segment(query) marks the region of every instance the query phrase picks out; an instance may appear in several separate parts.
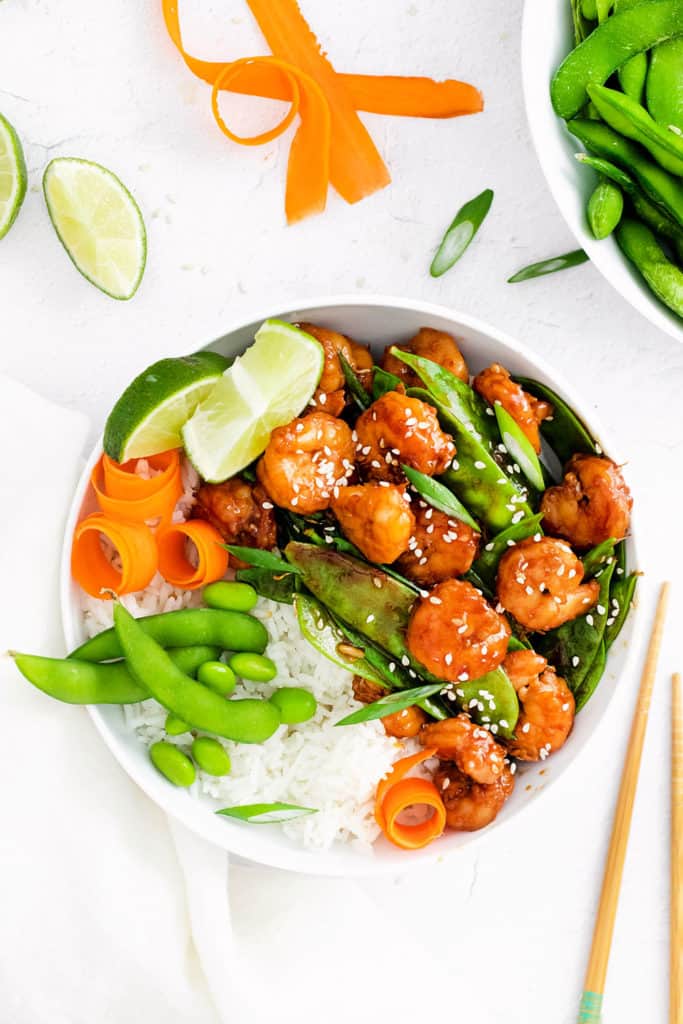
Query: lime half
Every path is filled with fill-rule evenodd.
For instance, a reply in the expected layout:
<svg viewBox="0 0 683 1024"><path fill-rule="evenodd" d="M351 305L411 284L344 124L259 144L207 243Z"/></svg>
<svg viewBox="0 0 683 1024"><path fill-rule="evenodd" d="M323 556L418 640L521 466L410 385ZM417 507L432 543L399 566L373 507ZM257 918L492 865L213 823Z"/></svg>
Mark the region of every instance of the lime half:
<svg viewBox="0 0 683 1024"><path fill-rule="evenodd" d="M22 146L12 125L0 114L0 239L6 235L16 218L25 196L27 188L27 174Z"/></svg>
<svg viewBox="0 0 683 1024"><path fill-rule="evenodd" d="M43 187L49 214L59 238L75 266L92 283L114 299L130 299L139 286L146 262L146 233L141 213L134 199L118 178L110 171L95 163L76 158L56 158L48 164L43 179Z"/></svg>
<svg viewBox="0 0 683 1024"><path fill-rule="evenodd" d="M272 430L289 422L303 409L315 391L323 369L323 350L319 343L309 335L290 324L277 320L267 320L258 331L254 343L226 372L183 429L182 434L187 454L200 475L209 482L222 482L237 473L262 453L268 442Z"/></svg>
<svg viewBox="0 0 683 1024"><path fill-rule="evenodd" d="M181 430L201 401L207 397L229 364L225 358L214 352L202 352L186 357L164 359L152 365L134 379L115 404L106 422L103 446L106 453L119 463L135 458L147 457L182 445Z"/></svg>

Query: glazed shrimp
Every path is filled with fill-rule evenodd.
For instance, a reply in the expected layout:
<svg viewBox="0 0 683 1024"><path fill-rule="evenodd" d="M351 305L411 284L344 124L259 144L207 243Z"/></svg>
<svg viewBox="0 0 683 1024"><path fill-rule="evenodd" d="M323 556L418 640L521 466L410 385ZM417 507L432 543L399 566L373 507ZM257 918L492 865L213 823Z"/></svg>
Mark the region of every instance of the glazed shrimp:
<svg viewBox="0 0 683 1024"><path fill-rule="evenodd" d="M322 346L324 353L323 371L316 391L311 401L312 406L336 416L342 412L346 404L345 379L339 357L340 352L359 376L362 382L369 387L373 361L372 356L368 348L335 331L309 323L300 323L299 327L318 341Z"/></svg>
<svg viewBox="0 0 683 1024"><path fill-rule="evenodd" d="M539 432L539 424L545 419L553 415L553 407L548 403L538 399L523 390L521 386L512 380L508 371L498 363L494 363L475 377L473 381L473 387L484 399L492 405L499 403L517 423L533 446L537 454L542 450Z"/></svg>
<svg viewBox="0 0 683 1024"><path fill-rule="evenodd" d="M422 382L416 373L391 352L392 347L427 358L449 370L460 379L467 382L469 378L468 367L453 336L445 332L423 327L406 345L387 346L382 359L382 368L400 378L406 387L422 386Z"/></svg>
<svg viewBox="0 0 683 1024"><path fill-rule="evenodd" d="M420 741L423 746L435 748L438 758L453 761L460 771L469 776L473 781L487 786L497 781L504 772L506 751L493 737L490 732L472 721L467 714L461 713L454 717L425 725L420 733Z"/></svg>
<svg viewBox="0 0 683 1024"><path fill-rule="evenodd" d="M470 569L479 549L480 535L467 524L431 507L421 500L413 500L412 507L415 518L415 526L406 551L398 561L397 567L401 573L420 585L429 586L466 573Z"/></svg>
<svg viewBox="0 0 683 1024"><path fill-rule="evenodd" d="M393 480L402 480L401 462L429 475L437 475L444 472L455 455L455 447L452 441L441 429L434 408L421 401L392 391L387 393L371 405L359 418L356 423L358 463L371 478Z"/></svg>
<svg viewBox="0 0 683 1024"><path fill-rule="evenodd" d="M353 461L355 448L351 430L346 423L323 412L313 412L273 431L267 447L257 466L257 476L264 489L276 505L303 514L327 509L341 487L345 486L354 469Z"/></svg>
<svg viewBox="0 0 683 1024"><path fill-rule="evenodd" d="M331 506L344 534L369 560L380 564L393 562L406 550L415 527L415 520L404 487L371 482L367 484L345 487L332 502Z"/></svg>
<svg viewBox="0 0 683 1024"><path fill-rule="evenodd" d="M596 579L583 583L583 564L566 542L549 536L525 539L509 549L500 560L497 577L497 594L500 604L525 628L535 631L548 631L587 612L598 600L600 588Z"/></svg>
<svg viewBox="0 0 683 1024"><path fill-rule="evenodd" d="M198 490L191 516L207 520L217 529L227 543L270 550L276 545L276 525L273 507L260 484L253 485L238 476L220 484L203 484ZM232 556L233 562L243 564Z"/></svg>
<svg viewBox="0 0 683 1024"><path fill-rule="evenodd" d="M551 531L567 538L571 543L580 548L592 547L610 538L620 540L625 537L629 527L632 498L618 466L607 457L577 454L567 464L563 481L560 485L550 488L544 493L541 505L545 526Z"/></svg>
<svg viewBox="0 0 683 1024"><path fill-rule="evenodd" d="M475 831L487 826L495 819L514 788L513 766L505 764L502 772L495 782L487 785L476 782L452 763L444 762L434 776L434 782L442 798L446 811L446 821L449 828L458 831Z"/></svg>
<svg viewBox="0 0 683 1024"><path fill-rule="evenodd" d="M530 650L509 652L504 662L504 668L517 694L520 704L520 714L515 730L515 738L508 746L510 755L525 761L544 760L550 754L563 746L572 728L575 714L575 700L564 679L557 675L554 668L548 664L545 658Z"/></svg>
<svg viewBox="0 0 683 1024"><path fill-rule="evenodd" d="M504 659L510 634L510 627L505 618L495 611L476 588L466 581L451 579L437 585L426 597L418 598L413 607L407 631L407 645L414 658L437 677L453 682L478 678L499 666Z"/></svg>

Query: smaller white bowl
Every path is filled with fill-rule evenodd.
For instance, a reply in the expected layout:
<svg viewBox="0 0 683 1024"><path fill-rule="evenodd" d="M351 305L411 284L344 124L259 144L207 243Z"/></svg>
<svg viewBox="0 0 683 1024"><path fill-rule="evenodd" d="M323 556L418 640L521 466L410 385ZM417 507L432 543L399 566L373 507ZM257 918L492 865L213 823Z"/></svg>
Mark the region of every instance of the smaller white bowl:
<svg viewBox="0 0 683 1024"><path fill-rule="evenodd" d="M595 240L588 229L586 219L586 204L597 180L595 174L575 160L574 154L583 149L582 144L568 132L562 119L555 114L551 104L549 88L552 77L562 60L575 45L569 0L526 0L523 17L521 58L523 84L527 117L536 152L550 190L565 220L594 265L617 291L636 309L653 324L675 339L683 342L683 322L654 296L640 275L622 253L613 237L600 241Z"/></svg>

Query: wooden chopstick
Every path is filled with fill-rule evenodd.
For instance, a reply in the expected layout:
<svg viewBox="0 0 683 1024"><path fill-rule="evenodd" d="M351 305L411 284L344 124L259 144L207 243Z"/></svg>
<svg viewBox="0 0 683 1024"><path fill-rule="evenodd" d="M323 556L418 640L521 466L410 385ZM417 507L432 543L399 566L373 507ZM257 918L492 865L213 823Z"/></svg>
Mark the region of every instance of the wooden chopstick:
<svg viewBox="0 0 683 1024"><path fill-rule="evenodd" d="M680 676L677 672L672 678L672 716L671 735L672 757L671 780L671 851L670 932L670 1024L683 1024L683 893L681 888L683 881L683 696Z"/></svg>
<svg viewBox="0 0 683 1024"><path fill-rule="evenodd" d="M646 659L642 672L638 697L634 713L605 868L601 893L579 1015L579 1024L597 1024L600 1020L605 981L635 796L644 740L658 657L662 641L670 584L666 581L661 587Z"/></svg>

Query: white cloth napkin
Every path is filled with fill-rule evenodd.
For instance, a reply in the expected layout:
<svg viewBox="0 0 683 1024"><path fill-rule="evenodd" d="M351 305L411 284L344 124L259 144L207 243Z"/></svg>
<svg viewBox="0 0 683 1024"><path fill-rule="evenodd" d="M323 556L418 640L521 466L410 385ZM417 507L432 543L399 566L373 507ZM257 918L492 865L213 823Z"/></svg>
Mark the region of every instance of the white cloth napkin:
<svg viewBox="0 0 683 1024"><path fill-rule="evenodd" d="M406 936L405 927L374 900L373 889L357 883L304 878L253 866L231 865L227 856L169 820L128 778L101 741L84 709L58 704L31 688L6 655L0 655L0 711L2 727L0 774L0 1019L12 1024L213 1024L229 1022L369 1020L387 1012L387 987L399 961L409 957L413 979L426 978L437 966ZM3 598L0 619L0 651L13 649L63 656L58 594L58 568L65 514L79 473L88 424L81 415L58 408L11 381L0 376L1 497ZM400 993L404 1020L421 1005L420 987L407 980Z"/></svg>

